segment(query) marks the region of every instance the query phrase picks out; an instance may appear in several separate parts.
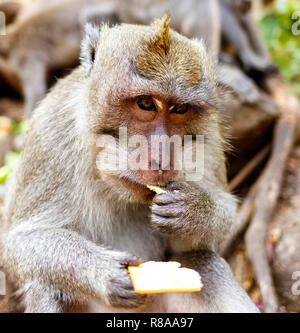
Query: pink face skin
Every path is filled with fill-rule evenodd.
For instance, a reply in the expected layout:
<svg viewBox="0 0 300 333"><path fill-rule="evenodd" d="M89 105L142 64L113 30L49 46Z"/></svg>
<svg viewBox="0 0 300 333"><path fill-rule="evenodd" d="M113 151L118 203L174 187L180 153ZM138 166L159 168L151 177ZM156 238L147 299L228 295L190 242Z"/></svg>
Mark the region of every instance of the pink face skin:
<svg viewBox="0 0 300 333"><path fill-rule="evenodd" d="M151 147L151 136L155 135L159 137L165 135L169 137L177 135L183 138L185 126L188 120L192 119L197 115L197 111L191 106L185 103L173 103L159 96L154 96L144 95L126 101L123 109L127 109L130 119L128 130L129 135L133 135L140 134L146 137L148 142L148 154L149 158L148 163L148 170L138 170L133 172L132 179L127 178L121 179L125 186L140 197L148 197L153 192L146 188L146 184L153 185L159 185L163 186L173 179L175 173L174 168L174 158L173 145L171 145L170 158L170 166L169 170L165 170L162 165L162 151L155 152L156 147ZM151 160L151 151L155 156L159 156L159 160L155 161ZM153 163L157 166L155 171L151 166Z"/></svg>

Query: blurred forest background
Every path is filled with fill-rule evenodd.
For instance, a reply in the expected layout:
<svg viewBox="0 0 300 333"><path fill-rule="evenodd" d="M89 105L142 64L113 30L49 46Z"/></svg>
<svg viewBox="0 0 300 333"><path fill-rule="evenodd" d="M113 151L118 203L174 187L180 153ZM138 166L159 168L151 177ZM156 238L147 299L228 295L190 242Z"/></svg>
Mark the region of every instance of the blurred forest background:
<svg viewBox="0 0 300 333"><path fill-rule="evenodd" d="M230 189L240 197L241 203L238 219L240 226L224 254L238 280L259 307L267 312L275 309L281 312L300 312L300 290L295 284L300 278L300 145L294 137L300 138L299 127L295 125L297 117L299 126L300 103L294 98L300 94L300 0L253 0L253 18L260 32L264 44L268 50L272 61L279 69L283 79L279 77L262 87L260 79L243 70L254 81L259 90L260 98L256 104L251 104L233 97L236 101L228 108L228 116L232 129L229 134L232 138L233 153L228 153ZM0 72L0 211L5 193L5 183L15 164L22 149L25 134L28 127L28 121L24 120L23 103L19 92L1 81ZM265 222L254 233L252 226L257 224L257 218L261 213ZM271 183L275 180L279 185L279 190L274 190ZM59 73L54 74L52 81L59 77ZM285 151L285 156L273 153ZM269 286L263 293L263 285ZM263 260L266 255L267 262Z"/></svg>
<svg viewBox="0 0 300 333"><path fill-rule="evenodd" d="M268 7L258 13L256 18L261 32L265 42L270 52L273 62L279 67L282 74L285 79L293 88L298 95L300 95L300 38L294 35L292 27L299 18L300 16L300 0L277 0Z"/></svg>

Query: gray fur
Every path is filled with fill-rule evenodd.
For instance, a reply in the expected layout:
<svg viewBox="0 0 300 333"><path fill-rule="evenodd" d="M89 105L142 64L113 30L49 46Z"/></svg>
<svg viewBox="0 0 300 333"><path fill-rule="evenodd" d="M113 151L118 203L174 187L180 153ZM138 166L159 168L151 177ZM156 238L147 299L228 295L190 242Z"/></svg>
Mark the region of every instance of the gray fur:
<svg viewBox="0 0 300 333"><path fill-rule="evenodd" d="M87 24L85 30L85 36L86 36L83 40L81 47L81 57L80 55L81 62L87 76L89 76L91 72L94 59L91 57L95 57L98 44L99 43L100 31L99 27L94 26L91 24Z"/></svg>

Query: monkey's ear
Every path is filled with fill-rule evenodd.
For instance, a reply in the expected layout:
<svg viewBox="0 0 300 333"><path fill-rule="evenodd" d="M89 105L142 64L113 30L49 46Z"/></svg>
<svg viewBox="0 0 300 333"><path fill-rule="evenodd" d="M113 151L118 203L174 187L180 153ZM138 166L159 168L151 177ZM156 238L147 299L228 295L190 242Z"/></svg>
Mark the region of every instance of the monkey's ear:
<svg viewBox="0 0 300 333"><path fill-rule="evenodd" d="M100 27L95 26L91 24L86 24L85 29L85 36L81 44L81 53L80 57L81 63L85 71L87 77L88 76L90 75L95 59L97 49L100 37Z"/></svg>

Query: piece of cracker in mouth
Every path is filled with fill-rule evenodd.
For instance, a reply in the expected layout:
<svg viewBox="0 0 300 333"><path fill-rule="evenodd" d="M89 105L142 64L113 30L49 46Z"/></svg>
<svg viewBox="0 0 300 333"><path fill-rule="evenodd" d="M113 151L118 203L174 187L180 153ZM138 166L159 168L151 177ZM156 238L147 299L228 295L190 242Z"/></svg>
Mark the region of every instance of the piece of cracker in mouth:
<svg viewBox="0 0 300 333"><path fill-rule="evenodd" d="M157 194L162 194L167 192L166 190L158 186L148 185L147 184L147 188L156 193Z"/></svg>

